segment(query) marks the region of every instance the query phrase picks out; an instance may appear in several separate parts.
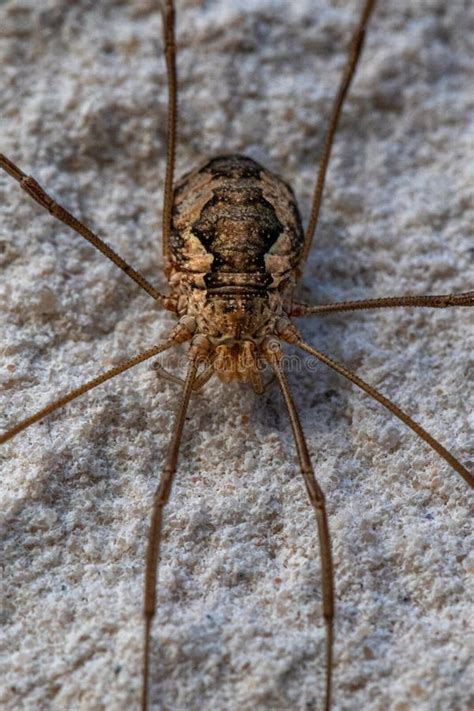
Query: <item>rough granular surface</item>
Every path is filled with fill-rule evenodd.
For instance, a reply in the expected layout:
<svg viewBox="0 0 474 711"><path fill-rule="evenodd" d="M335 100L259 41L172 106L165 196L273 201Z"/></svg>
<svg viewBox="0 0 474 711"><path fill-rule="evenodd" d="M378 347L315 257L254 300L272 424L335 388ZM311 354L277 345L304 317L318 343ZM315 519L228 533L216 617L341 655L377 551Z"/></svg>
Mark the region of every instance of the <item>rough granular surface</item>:
<svg viewBox="0 0 474 711"><path fill-rule="evenodd" d="M117 711L140 707L143 561L151 503L169 438L179 391L144 363L21 434L1 449L2 574L1 707L6 710ZM321 615L321 586L315 523L298 469L289 423L276 387L258 399L247 387L213 381L192 400L176 482L167 511L159 589L160 605L152 646L153 710L312 711L322 708L325 638ZM469 555L469 494L465 482L398 421L337 375L289 352L288 373L321 486L327 494L335 562L337 603L334 710L464 711L472 707L472 559ZM371 25L363 60L340 124L317 239L300 286L300 298L311 303L406 293L449 293L473 288L472 90L468 3L464 0L380 1ZM161 214L165 161L166 87L158 1L6 0L0 3L0 149L103 237L161 290L168 288L161 268ZM222 153L246 154L293 185L306 223L326 119L360 2L336 0L177 0L181 118L177 176ZM0 177L1 426L5 428L91 377L163 339L174 319L84 241L44 212L3 173ZM468 364L474 350L469 309L438 311L406 309L300 319L302 331L309 342L348 365L404 408L465 463L472 464ZM174 373L184 372L184 348L161 359Z"/></svg>

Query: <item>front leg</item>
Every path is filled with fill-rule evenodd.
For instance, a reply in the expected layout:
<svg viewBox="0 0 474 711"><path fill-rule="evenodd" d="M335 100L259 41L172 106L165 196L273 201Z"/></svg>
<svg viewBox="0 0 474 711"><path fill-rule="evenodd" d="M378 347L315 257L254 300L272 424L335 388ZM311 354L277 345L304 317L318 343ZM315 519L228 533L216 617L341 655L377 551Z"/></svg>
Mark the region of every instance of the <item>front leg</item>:
<svg viewBox="0 0 474 711"><path fill-rule="evenodd" d="M145 622L143 643L142 711L148 711L149 705L149 679L151 628L156 609L158 570L162 534L163 512L169 498L177 466L185 419L197 372L197 357L190 352L191 359L179 409L176 419L167 457L162 476L154 497L153 508L147 546L144 594L144 616Z"/></svg>

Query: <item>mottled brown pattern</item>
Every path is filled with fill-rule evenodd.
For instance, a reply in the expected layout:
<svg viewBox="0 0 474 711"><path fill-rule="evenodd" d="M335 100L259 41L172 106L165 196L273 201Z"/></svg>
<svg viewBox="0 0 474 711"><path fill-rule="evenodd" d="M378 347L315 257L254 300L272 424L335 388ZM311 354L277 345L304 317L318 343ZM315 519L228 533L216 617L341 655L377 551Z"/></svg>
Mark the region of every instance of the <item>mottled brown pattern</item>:
<svg viewBox="0 0 474 711"><path fill-rule="evenodd" d="M171 258L174 266L181 270L205 274L204 285L209 288L234 285L235 281L226 275L247 274L256 277L244 281L259 288L277 286L283 273L289 272L297 262L303 245L303 234L300 217L292 190L279 178L251 159L242 155L216 157L200 168L184 176L176 186L171 237Z"/></svg>

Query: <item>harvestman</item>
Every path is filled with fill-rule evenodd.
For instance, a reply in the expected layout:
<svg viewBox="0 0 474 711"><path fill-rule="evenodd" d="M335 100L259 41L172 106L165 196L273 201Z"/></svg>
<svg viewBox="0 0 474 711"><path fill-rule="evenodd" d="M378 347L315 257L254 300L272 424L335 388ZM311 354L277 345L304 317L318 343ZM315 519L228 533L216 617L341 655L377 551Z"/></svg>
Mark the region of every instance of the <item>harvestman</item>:
<svg viewBox="0 0 474 711"><path fill-rule="evenodd" d="M395 307L431 307L474 306L474 291L447 295L409 295L318 305L293 302L293 289L309 253L318 220L327 169L340 113L360 56L368 22L376 0L366 0L350 46L346 67L333 105L319 167L308 226L304 233L292 190L282 180L244 156L219 156L185 176L174 186L174 167L178 117L173 0L167 0L163 12L164 42L168 81L168 142L162 229L164 268L171 288L168 296L160 293L101 239L52 199L37 182L0 153L0 165L34 200L96 247L162 306L179 316L179 321L166 340L107 371L10 428L0 438L4 442L81 395L130 368L183 342L191 341L188 352L189 364L185 382L156 365L159 375L183 383L182 394L161 480L155 494L146 561L144 607L145 620L142 709L148 709L151 624L156 610L157 568L160 550L163 509L169 497L176 469L185 418L191 394L216 374L224 381L236 379L251 384L256 393L263 393L262 363L269 364L280 388L289 414L302 475L317 521L322 572L323 612L326 628L326 667L324 709L331 707L333 658L334 580L329 529L323 493L315 477L307 446L282 362L282 341L304 350L362 389L396 416L442 457L472 488L474 477L448 450L391 401L351 371L303 341L291 318L329 313Z"/></svg>

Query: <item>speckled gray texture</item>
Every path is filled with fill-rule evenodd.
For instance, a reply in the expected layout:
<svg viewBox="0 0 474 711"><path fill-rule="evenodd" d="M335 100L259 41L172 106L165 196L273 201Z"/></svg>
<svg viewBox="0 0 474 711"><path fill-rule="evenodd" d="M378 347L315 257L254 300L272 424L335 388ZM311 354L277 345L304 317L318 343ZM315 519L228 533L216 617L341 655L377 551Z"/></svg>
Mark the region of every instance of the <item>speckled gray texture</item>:
<svg viewBox="0 0 474 711"><path fill-rule="evenodd" d="M178 391L143 364L24 433L2 449L2 555L4 560L0 705L2 709L108 711L138 708L140 683L142 571L150 505L169 435ZM215 382L193 400L173 495L167 511L158 618L153 643L154 710L320 710L325 662L320 579L314 521L297 468L290 428L277 390L258 399L247 388ZM335 709L459 711L471 708L469 663L472 650L468 486L423 444L378 405L322 366L290 375L320 482L327 494L334 551L337 595ZM404 293L445 293L472 289L472 88L468 0L380 1L334 151L318 238L300 289L304 299L312 302ZM0 147L162 289L167 288L160 264L160 224L165 148L166 92L158 1L14 0L0 3ZM244 152L285 177L294 187L306 220L326 116L345 57L344 49L359 2L296 0L183 0L177 2L182 115L177 174L220 152ZM1 422L7 426L95 374L163 338L174 321L111 264L37 206L3 173L0 177ZM308 340L351 367L406 409L466 463L472 461L468 369L473 350L471 313L461 309L448 311L406 310L308 319L301 327ZM169 367L182 367L181 352L166 358Z"/></svg>

